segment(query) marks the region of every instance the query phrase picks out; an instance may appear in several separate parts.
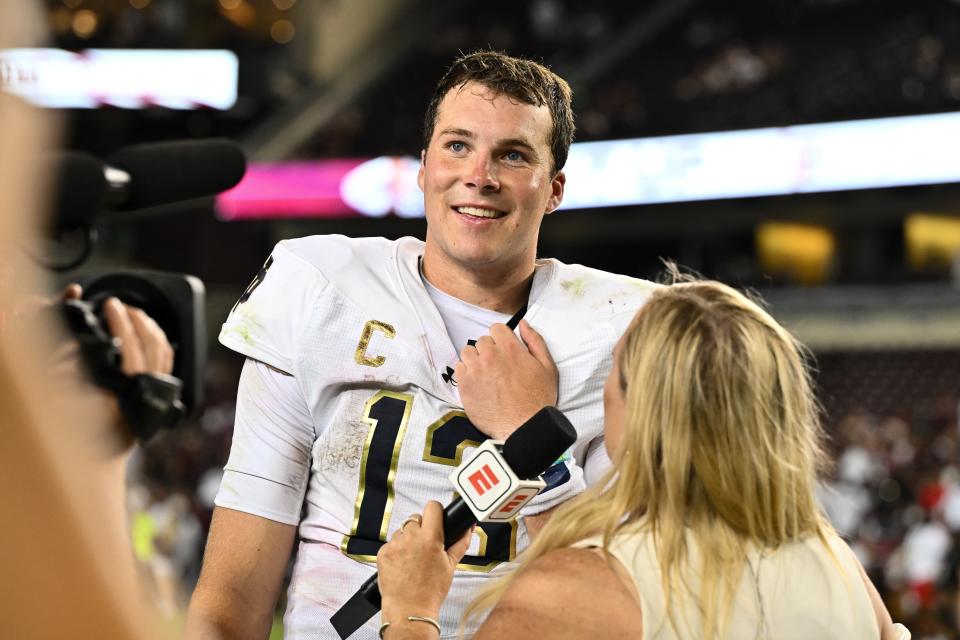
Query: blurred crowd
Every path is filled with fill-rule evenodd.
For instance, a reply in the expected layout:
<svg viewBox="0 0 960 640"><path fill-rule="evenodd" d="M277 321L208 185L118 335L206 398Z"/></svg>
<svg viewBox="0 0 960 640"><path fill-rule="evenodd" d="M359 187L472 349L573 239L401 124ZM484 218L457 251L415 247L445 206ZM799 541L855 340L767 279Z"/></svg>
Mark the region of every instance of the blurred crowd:
<svg viewBox="0 0 960 640"><path fill-rule="evenodd" d="M845 416L836 434L837 454L835 471L830 481L823 486L822 501L832 521L852 545L894 615L908 625L916 638L955 638L957 633L957 582L960 569L960 470L956 464L957 446L956 397L942 397L936 415L910 422L898 416L875 416L863 411Z"/></svg>
<svg viewBox="0 0 960 640"><path fill-rule="evenodd" d="M162 612L174 617L184 610L200 573L203 550L224 465L228 457L232 435L237 383L242 360L216 349L219 353L208 362L206 388L207 398L206 409L197 421L180 425L175 431L162 431L148 443L135 451L128 467L127 507L131 544L145 583Z"/></svg>
<svg viewBox="0 0 960 640"><path fill-rule="evenodd" d="M958 573L960 569L960 482L958 412L960 381L960 352L945 350L941 351L833 353L819 357L820 391L832 444L833 469L821 492L821 501L831 521L854 548L894 616L909 626L915 639L956 639L960 623L958 607Z"/></svg>
<svg viewBox="0 0 960 640"><path fill-rule="evenodd" d="M637 4L607 0L585 4L561 0L531 0L521 3L490 0L482 13L465 8L451 24L421 40L392 75L333 119L301 151L308 156L415 154L420 150L418 117L430 91L429 79L440 75L453 50L490 47L545 61L570 81L574 89L579 141L585 141L809 123L953 110L960 102L960 14L951 3L928 0L912 3L852 0L808 1L668 2Z"/></svg>

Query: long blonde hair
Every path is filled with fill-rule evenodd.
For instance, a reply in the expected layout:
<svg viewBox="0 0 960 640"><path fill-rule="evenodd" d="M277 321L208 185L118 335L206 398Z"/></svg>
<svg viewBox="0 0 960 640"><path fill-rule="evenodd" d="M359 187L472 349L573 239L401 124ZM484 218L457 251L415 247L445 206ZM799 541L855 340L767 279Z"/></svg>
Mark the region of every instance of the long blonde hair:
<svg viewBox="0 0 960 640"><path fill-rule="evenodd" d="M623 336L618 365L626 402L623 438L607 477L558 510L533 543L519 558L519 571L544 554L591 536L602 535L604 550L623 529L647 531L652 535L660 566L669 622L679 631L671 604L688 597L698 602L703 613L701 638L715 638L723 633L750 549L769 549L815 535L826 544L831 527L819 511L814 495L815 480L826 464L818 415L802 346L761 307L736 290L716 282L703 281L672 284L654 292ZM700 550L702 577L700 593L689 593L678 575L688 556L688 535ZM493 606L516 576L515 571L482 593L467 611L468 619Z"/></svg>

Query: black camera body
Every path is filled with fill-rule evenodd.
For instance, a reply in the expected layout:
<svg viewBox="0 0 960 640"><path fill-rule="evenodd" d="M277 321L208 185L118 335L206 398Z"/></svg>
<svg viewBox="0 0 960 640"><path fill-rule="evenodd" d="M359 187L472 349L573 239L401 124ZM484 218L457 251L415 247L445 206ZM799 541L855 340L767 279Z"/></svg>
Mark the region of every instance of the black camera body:
<svg viewBox="0 0 960 640"><path fill-rule="evenodd" d="M203 374L206 352L206 333L204 307L204 286L198 278L189 275L150 271L132 271L78 279L84 291L82 300L66 300L62 304L63 315L69 329L80 344L83 360L96 384L116 392L121 410L140 441L147 441L159 428L172 427L183 417L198 415L203 405ZM122 374L119 349L107 329L102 313L103 303L110 297L116 297L126 304L140 308L156 321L165 332L175 354L173 375L145 374L130 377Z"/></svg>

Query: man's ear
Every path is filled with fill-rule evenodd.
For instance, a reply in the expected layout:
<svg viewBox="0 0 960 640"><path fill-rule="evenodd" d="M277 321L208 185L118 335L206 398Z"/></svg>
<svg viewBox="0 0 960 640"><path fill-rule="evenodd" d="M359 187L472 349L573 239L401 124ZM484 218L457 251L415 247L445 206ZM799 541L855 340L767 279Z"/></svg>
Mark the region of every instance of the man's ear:
<svg viewBox="0 0 960 640"><path fill-rule="evenodd" d="M545 215L548 215L558 208L562 202L566 179L565 175L563 171L559 171L553 178L551 182L551 195L548 200Z"/></svg>
<svg viewBox="0 0 960 640"><path fill-rule="evenodd" d="M422 193L424 189L424 171L426 151L425 149L421 150L420 163L417 176L417 183Z"/></svg>

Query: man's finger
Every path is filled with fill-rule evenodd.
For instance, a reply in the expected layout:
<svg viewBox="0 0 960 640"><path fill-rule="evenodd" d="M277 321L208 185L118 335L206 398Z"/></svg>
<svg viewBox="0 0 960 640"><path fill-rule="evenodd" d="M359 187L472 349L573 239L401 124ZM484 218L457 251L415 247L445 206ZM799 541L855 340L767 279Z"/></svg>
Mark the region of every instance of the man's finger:
<svg viewBox="0 0 960 640"><path fill-rule="evenodd" d="M513 331L507 325L500 323L490 326L490 334L495 342L500 346L506 347L510 345L515 345L520 346L520 340Z"/></svg>
<svg viewBox="0 0 960 640"><path fill-rule="evenodd" d="M153 319L140 309L129 307L128 314L142 346L145 356L145 372L169 374L172 370L172 351L163 329Z"/></svg>
<svg viewBox="0 0 960 640"><path fill-rule="evenodd" d="M71 283L64 288L60 294L61 300L79 300L82 296L82 288L79 284Z"/></svg>
<svg viewBox="0 0 960 640"><path fill-rule="evenodd" d="M478 352L488 349L493 348L496 344L495 340L489 335L484 335L477 339L474 346Z"/></svg>
<svg viewBox="0 0 960 640"><path fill-rule="evenodd" d="M460 353L460 360L464 363L468 363L479 357L478 351L476 347L472 345L468 345L462 349Z"/></svg>
<svg viewBox="0 0 960 640"><path fill-rule="evenodd" d="M127 375L134 375L145 371L146 364L141 343L126 308L117 298L108 298L104 304L103 309L110 333L120 340L120 346L123 372Z"/></svg>
<svg viewBox="0 0 960 640"><path fill-rule="evenodd" d="M529 352L542 364L547 367L552 369L556 366L543 337L525 320L521 320L519 324L521 337Z"/></svg>

